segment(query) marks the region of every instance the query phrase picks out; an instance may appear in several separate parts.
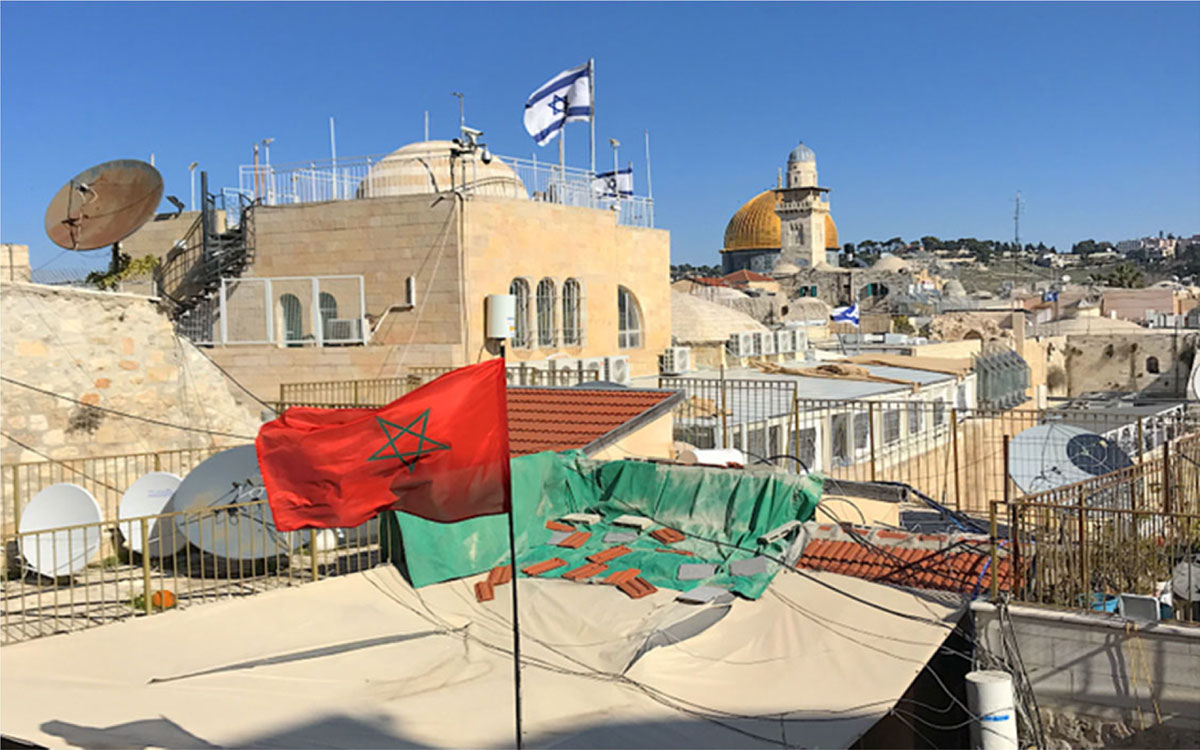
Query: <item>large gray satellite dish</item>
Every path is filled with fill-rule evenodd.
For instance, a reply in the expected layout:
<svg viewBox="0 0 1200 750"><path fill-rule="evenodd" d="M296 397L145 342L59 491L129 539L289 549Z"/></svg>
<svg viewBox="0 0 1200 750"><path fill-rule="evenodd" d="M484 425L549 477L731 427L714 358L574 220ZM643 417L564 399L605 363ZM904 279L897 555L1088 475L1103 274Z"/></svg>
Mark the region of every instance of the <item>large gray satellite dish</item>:
<svg viewBox="0 0 1200 750"><path fill-rule="evenodd" d="M201 463L185 477L172 498L173 510L187 512L176 515L176 526L192 544L217 557L235 560L259 560L290 551L289 535L277 531L269 506L265 503L266 495L258 465L254 446L248 445L227 450L212 456ZM213 513L196 513L207 508L221 508ZM240 507L222 508L232 504Z"/></svg>
<svg viewBox="0 0 1200 750"><path fill-rule="evenodd" d="M181 477L169 472L151 472L134 481L123 494L118 509L119 529L133 552L141 554L145 552L154 557L170 555L182 548L188 542L171 519L150 518L149 539L149 550L142 550L141 523L129 520L149 516L157 516L173 509L170 503L172 496L181 483Z"/></svg>
<svg viewBox="0 0 1200 750"><path fill-rule="evenodd" d="M1131 466L1132 461L1116 442L1092 432L1074 426L1058 423L1046 423L1025 430L1012 439L1009 446L1008 471L1013 481L1022 492L1030 494L1049 490L1083 481Z"/></svg>
<svg viewBox="0 0 1200 750"><path fill-rule="evenodd" d="M93 495L82 487L67 482L49 486L37 493L24 509L19 523L20 549L30 569L47 577L56 578L72 574L83 569L100 549L102 512ZM89 524L83 527L60 531L49 530Z"/></svg>
<svg viewBox="0 0 1200 750"><path fill-rule="evenodd" d="M76 175L55 194L47 208L44 221L47 236L61 247L71 250L91 250L114 244L134 233L154 215L161 200L164 188L160 173L152 166L141 161L124 159L106 162L92 167Z"/></svg>

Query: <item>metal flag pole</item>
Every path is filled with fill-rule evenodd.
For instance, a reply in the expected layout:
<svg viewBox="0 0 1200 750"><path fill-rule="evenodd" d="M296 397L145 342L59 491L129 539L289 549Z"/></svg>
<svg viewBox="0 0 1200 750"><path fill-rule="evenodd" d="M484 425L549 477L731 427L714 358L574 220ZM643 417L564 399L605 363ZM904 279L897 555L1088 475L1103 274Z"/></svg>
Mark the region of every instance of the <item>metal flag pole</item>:
<svg viewBox="0 0 1200 750"><path fill-rule="evenodd" d="M510 475L509 482L509 496L508 525L510 553L512 597L513 648L515 730L515 747L519 750L523 747L521 687L521 668L519 622L517 558L515 536L515 504L512 491ZM506 341L500 340L500 355L505 365L505 370L507 374Z"/></svg>
<svg viewBox="0 0 1200 750"><path fill-rule="evenodd" d="M338 178L337 165L336 142L334 116L329 117L330 129L330 141L332 169L332 182L331 186L332 196L335 200L339 198L338 184L337 183Z"/></svg>
<svg viewBox="0 0 1200 750"><path fill-rule="evenodd" d="M594 58L590 58L588 74L589 78L590 113L589 117L590 133L590 166L591 176L594 177L596 169L595 162L595 69Z"/></svg>
<svg viewBox="0 0 1200 750"><path fill-rule="evenodd" d="M653 196L651 170L650 141L649 130L644 130L645 140L645 153L646 173L648 197L651 202L653 201Z"/></svg>

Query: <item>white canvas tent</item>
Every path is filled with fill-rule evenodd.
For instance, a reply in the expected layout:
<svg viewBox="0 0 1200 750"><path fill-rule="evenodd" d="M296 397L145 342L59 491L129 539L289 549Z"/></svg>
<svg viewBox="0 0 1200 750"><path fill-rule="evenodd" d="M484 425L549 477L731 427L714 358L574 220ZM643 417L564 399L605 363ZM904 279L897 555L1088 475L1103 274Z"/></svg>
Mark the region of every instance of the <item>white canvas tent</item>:
<svg viewBox="0 0 1200 750"><path fill-rule="evenodd" d="M2 656L0 733L50 747L508 747L514 744L509 590L499 586L494 602L476 603L470 578L415 590L390 566L320 582L5 647ZM943 641L962 609L936 597L830 574L784 572L760 600L701 606L680 604L668 590L634 601L612 586L520 579L525 742L528 747L847 747L888 712Z"/></svg>

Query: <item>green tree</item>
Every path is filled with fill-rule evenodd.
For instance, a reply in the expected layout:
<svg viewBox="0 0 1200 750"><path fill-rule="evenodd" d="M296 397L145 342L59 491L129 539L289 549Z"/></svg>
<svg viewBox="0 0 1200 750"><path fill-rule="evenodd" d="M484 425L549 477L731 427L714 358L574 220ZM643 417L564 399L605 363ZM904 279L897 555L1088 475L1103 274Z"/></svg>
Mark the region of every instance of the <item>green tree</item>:
<svg viewBox="0 0 1200 750"><path fill-rule="evenodd" d="M134 260L127 254L119 252L114 264L106 271L91 271L86 278L86 283L93 284L98 288L104 290L116 289L124 279L144 277L152 274L159 264L159 258L153 255L147 255Z"/></svg>
<svg viewBox="0 0 1200 750"><path fill-rule="evenodd" d="M1095 273L1091 276L1094 282L1117 288L1143 288L1146 284L1143 271L1132 263L1122 263L1106 273Z"/></svg>

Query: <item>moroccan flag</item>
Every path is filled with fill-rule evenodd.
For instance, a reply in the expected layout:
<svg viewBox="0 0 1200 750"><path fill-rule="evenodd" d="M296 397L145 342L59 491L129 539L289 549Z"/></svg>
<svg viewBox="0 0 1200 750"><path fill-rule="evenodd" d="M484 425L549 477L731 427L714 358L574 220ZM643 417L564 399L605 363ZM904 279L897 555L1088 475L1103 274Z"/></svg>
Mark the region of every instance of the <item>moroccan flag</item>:
<svg viewBox="0 0 1200 750"><path fill-rule="evenodd" d="M504 359L497 359L452 371L380 409L325 409L297 407L261 427L256 440L257 457L277 529L286 532L306 527L325 528L358 526L384 510L401 510L433 521L448 522L508 511L510 494L509 450Z"/></svg>

